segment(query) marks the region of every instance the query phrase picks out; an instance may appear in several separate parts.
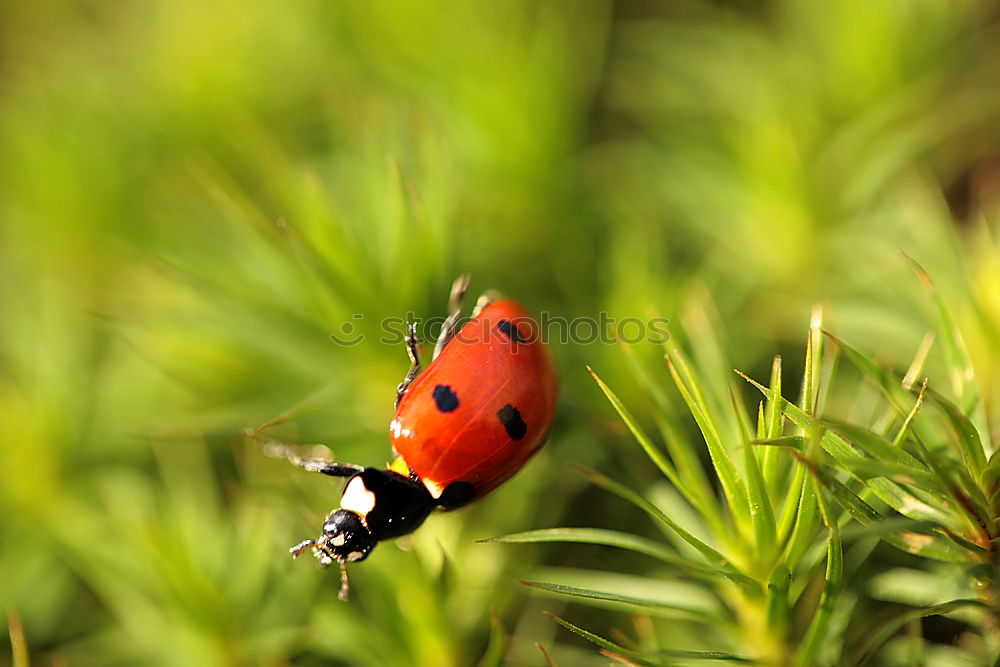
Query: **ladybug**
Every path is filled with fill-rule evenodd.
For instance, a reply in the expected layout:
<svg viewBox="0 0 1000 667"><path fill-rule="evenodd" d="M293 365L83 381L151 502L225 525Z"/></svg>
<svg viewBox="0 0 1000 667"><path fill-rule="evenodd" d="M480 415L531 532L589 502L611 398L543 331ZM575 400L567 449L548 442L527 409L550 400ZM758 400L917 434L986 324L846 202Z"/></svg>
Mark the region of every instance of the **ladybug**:
<svg viewBox="0 0 1000 667"><path fill-rule="evenodd" d="M338 508L325 517L320 538L306 540L289 549L294 558L311 550L323 568L337 561L341 567L342 580L341 599L347 599L346 563L366 560L378 542L406 535L419 527L434 509L453 510L480 499L514 475L544 444L556 409L558 377L532 316L514 300L487 295L478 300L471 319L458 329L462 300L468 285L468 276L461 276L452 287L449 316L444 323L430 364L422 374L415 325L410 323L405 341L412 366L397 390L395 412L389 428L395 459L384 469L288 457L304 469L347 479Z"/></svg>

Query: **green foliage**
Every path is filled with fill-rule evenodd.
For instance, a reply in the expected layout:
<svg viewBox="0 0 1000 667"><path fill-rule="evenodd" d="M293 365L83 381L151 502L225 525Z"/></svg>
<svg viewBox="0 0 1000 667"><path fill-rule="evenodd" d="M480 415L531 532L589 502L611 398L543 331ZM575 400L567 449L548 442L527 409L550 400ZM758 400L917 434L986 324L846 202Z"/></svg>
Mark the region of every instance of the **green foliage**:
<svg viewBox="0 0 1000 667"><path fill-rule="evenodd" d="M594 664L640 656L658 663L765 657L821 663L844 657L905 664L916 648L944 661L959 650L923 641L917 618L944 613L963 625L966 655L992 647L983 625L994 606L991 555L1000 495L995 406L1000 384L1000 254L992 161L1000 149L1000 26L991 2L609 2L323 2L6 2L0 10L0 586L14 664L344 665ZM555 342L563 397L548 448L487 503L433 519L411 539L384 546L351 573L352 601L338 602L336 575L287 558L286 547L314 533L339 489L270 457L241 433L279 415L273 437L328 445L339 459L380 466L390 455L385 438L394 388L408 365L402 345L382 342L384 318L441 316L452 278L472 273L473 293L495 287L557 317L670 318L673 338L667 346ZM898 251L918 259L936 283L928 300ZM823 336L817 319L804 343L800 325L817 301L835 338ZM333 343L347 323L366 338L352 347ZM755 401L733 367L760 381L765 400ZM603 657L575 628L605 640ZM503 533L521 546L476 542ZM599 391L587 378L587 365L600 371ZM934 345L923 336L938 321Z"/></svg>
<svg viewBox="0 0 1000 667"><path fill-rule="evenodd" d="M753 446L754 433L780 437L781 425L774 419L776 395L760 406L758 423L751 429L740 399L727 400L734 384L724 376L709 384L676 343L667 344L665 359L677 393L700 432L700 442L692 439L675 443L675 448L688 448L687 456L673 456L673 460L695 460L706 453L715 477L696 485L685 483L673 462L641 427L612 389L595 374L595 380L654 464L671 481L700 524L701 539L671 516L674 512L658 506L649 497L596 472L587 472L589 480L635 506L664 528L665 540L676 553L661 559L677 567L673 575L699 585L701 598L723 601L725 614L685 618L686 623L701 627L692 636L712 636L715 648L731 649L727 659L782 664L793 658L799 664L815 664L820 644L825 641L843 581L843 553L839 523L803 466L762 466L766 448ZM823 575L816 558L803 558L812 547L826 543L827 553L824 589L807 630L790 628L789 618L802 607L816 606L803 582ZM819 376L820 320L815 318L808 340L802 404L813 405L819 392ZM532 586L587 601L607 600L650 606L652 601L616 596L613 592L535 582ZM499 541L548 541L611 544L579 530L563 529L505 536ZM622 655L641 664L669 664L683 656L628 650ZM704 358L708 348L718 348L705 328L692 343L696 356ZM623 648L561 620L565 626L613 653ZM667 425L678 420L679 411L672 408L658 416ZM812 429L800 429L808 448L814 438ZM776 517L781 509L788 513L779 532ZM617 535L616 547L637 541ZM697 639L691 646L675 645L671 648L697 651ZM685 425L675 422L664 431L679 432ZM651 375L640 375L637 380L652 385ZM666 401L667 394L659 387L655 393ZM768 489L784 489L784 493L769 493Z"/></svg>
<svg viewBox="0 0 1000 667"><path fill-rule="evenodd" d="M797 404L781 397L781 357L775 358L769 387L736 372L763 394L753 429L737 395L727 407L716 397L732 385L724 377L708 385L678 346L669 344L665 359L678 394L702 437L676 444L668 457L608 385L595 374L597 384L648 457L689 506L682 516L693 516L707 536L700 540L645 495L595 472L585 472L591 482L634 505L666 529L663 546L636 535L589 529L551 529L494 538L506 542L546 541L634 548L673 566L667 576L691 582L702 598L723 601L724 613L704 614L688 605L563 583L523 582L530 587L590 604L616 603L616 610L666 619L659 622L699 626L696 636L713 636L714 645L732 647L726 658L778 665L860 664L872 659L903 626L923 617L954 614L966 624L965 655L972 662L988 661L1000 652L1000 611L995 544L1000 524L994 499L1000 476L989 432L972 424L989 413L979 397L972 365L949 308L920 267L914 265L935 301L946 366L958 397L977 396L962 408L932 389L928 378L914 386L930 350L922 345L906 376L900 377L830 333L834 348L824 355L821 311L814 312L807 340L801 395ZM922 559L935 577L914 571L892 587L873 588L874 599L894 599L892 591L909 591L900 601L914 606L884 616L873 633L866 629L854 595L843 595L851 584L844 556L874 538ZM856 424L824 413L835 373L827 371L841 355L857 370L858 380L878 388L882 400L868 405L872 423ZM557 622L609 652L643 665L674 664L681 656L627 648L557 617ZM679 475L674 461L697 459L706 455L716 478L711 485L691 486ZM649 373L637 372L636 379L665 411L658 418L667 426L680 418ZM703 328L690 344L695 349L716 346ZM601 579L597 572L563 573L568 582ZM781 466L772 453L782 449L791 465ZM737 468L729 453L742 450L742 469ZM911 645L925 643L918 631L909 638ZM665 434L684 428L676 423L664 429ZM893 572L875 575L876 586ZM857 389L840 387L833 396ZM680 457L678 447L688 447L688 454ZM864 531L849 530L855 521Z"/></svg>

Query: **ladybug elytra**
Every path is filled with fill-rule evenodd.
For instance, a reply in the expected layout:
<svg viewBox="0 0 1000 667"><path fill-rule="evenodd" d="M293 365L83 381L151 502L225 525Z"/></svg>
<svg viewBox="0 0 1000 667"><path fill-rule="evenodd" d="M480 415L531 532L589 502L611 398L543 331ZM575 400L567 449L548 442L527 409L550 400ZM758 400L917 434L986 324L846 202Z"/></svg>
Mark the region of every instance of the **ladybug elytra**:
<svg viewBox="0 0 1000 667"><path fill-rule="evenodd" d="M463 275L452 287L449 313L436 344L431 363L422 373L414 324L409 325L406 342L412 366L396 392L396 410L390 425L390 438L396 458L384 469L290 457L293 462L308 470L347 479L338 508L326 516L320 538L306 540L289 549L294 558L311 549L322 567L339 562L342 575L341 599L347 599L346 563L365 560L378 542L406 535L419 527L434 509L453 510L480 499L512 476L544 445L556 409L557 383L555 369L532 317L514 300L484 296L477 302L472 318L459 329L458 320L469 277Z"/></svg>

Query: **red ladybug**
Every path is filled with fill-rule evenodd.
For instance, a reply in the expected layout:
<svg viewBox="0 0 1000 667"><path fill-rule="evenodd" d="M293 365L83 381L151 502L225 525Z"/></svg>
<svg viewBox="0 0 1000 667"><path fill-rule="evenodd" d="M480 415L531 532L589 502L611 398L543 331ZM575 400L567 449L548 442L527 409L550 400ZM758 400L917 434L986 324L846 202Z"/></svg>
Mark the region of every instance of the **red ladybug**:
<svg viewBox="0 0 1000 667"><path fill-rule="evenodd" d="M512 300L481 297L470 320L460 329L456 328L468 277L464 275L452 288L450 313L439 336L431 364L421 373L414 325L409 326L407 348L413 365L397 390L396 411L389 430L396 458L386 470L292 458L301 467L333 476L348 477L338 509L328 514L318 539L305 541L289 549L294 558L311 549L322 566L359 561L366 559L377 543L415 531L435 508L451 510L481 498L515 474L544 444L556 409L557 379L554 366L540 338L537 324L523 308ZM346 576L341 596L346 596Z"/></svg>

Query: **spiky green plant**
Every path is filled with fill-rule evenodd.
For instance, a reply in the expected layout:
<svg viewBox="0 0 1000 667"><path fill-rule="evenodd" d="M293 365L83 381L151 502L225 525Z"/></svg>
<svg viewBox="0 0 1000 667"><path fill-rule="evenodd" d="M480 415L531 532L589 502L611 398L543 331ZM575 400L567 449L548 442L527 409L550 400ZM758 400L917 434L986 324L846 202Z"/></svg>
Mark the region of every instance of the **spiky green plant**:
<svg viewBox="0 0 1000 667"><path fill-rule="evenodd" d="M990 0L677 2L394 0L349 3L158 0L141 3L73 1L0 5L0 599L22 619L14 659L31 651L35 664L469 664L487 649L499 661L501 625L509 635L508 661L534 664L560 628L535 611L549 603L510 585L540 558L567 568L591 551L473 545L471 539L538 526L597 523L590 514L611 510L619 533L645 519L611 503L591 504L595 490L562 469L571 458L616 477L645 463L640 448L615 449L605 430L621 426L582 368L593 364L647 432L656 418L614 346L556 345L564 397L551 442L537 460L488 503L427 523L408 552L390 546L352 576L353 603L336 601L336 581L283 553L334 503L339 489L261 455L237 434L312 395L311 408L276 437L331 443L345 460L381 464L393 387L407 367L403 350L373 343L340 349L328 338L347 320L377 337L379 317L439 313L441 291L458 271L560 316L637 315L651 301L671 316L688 290L711 292L721 321L742 334L724 344L736 366L762 377L762 358L800 342L799 321L816 299L830 304L839 335L900 365L899 349L920 341L919 315L890 260L901 246L920 258L950 295L966 274L975 305L955 305L985 392L1000 389L1000 246L995 224L975 217L988 206L989 159L1000 147L1000 21ZM707 397L730 370L695 328L684 348ZM597 549L639 576L609 582L608 590L649 589L659 561L624 549ZM701 522L664 482L651 498L702 540ZM583 640L561 642L551 659L573 667L603 661ZM689 614L719 608L693 594L701 585L661 584ZM636 617L634 634L674 645L673 627ZM696 425L677 416L683 398L664 390L668 424L680 438ZM800 452L768 446L755 454L791 471ZM695 640L684 625L676 646L710 650L718 633ZM609 617L590 608L573 622L595 629ZM905 573L898 570L871 584L885 597ZM948 210L964 187L969 196L959 225ZM822 561L825 533L820 528L807 557ZM815 590L808 589L798 609L813 610ZM729 452L741 477L744 451Z"/></svg>
<svg viewBox="0 0 1000 667"><path fill-rule="evenodd" d="M625 347L637 381L654 401L662 447L596 373L595 381L665 480L639 492L594 470L583 472L591 482L644 511L664 535L658 539L598 528L561 528L526 532L494 538L502 542L562 542L599 545L633 551L658 561L664 577L684 584L670 589L648 576L628 581L609 572L548 570L543 581L521 582L535 590L662 620L655 633L613 640L557 616L555 621L622 661L652 666L700 659L742 661L771 665L858 664L871 659L902 628L909 627L908 650L924 642L912 621L925 616L950 615L967 624L962 653L977 660L992 659L1000 649L1000 582L995 542L1000 524L1000 472L969 358L944 299L931 288L954 401L920 377L932 345L928 336L905 375L898 376L823 329L822 309L816 308L810 324L798 401L784 399L781 356L775 357L768 385L738 373L763 394L754 419L747 413L740 390L718 373L725 361L702 309L693 309L684 326L694 360L676 340L667 345L665 358L670 378L702 437L697 440L684 436L685 424L666 392ZM915 557L910 568L875 573L868 591L860 574L879 540ZM841 356L878 392L870 395L863 387L837 386ZM836 416L843 403L860 399L867 421ZM908 603L903 609L857 610L866 598Z"/></svg>
<svg viewBox="0 0 1000 667"><path fill-rule="evenodd" d="M927 275L914 263L915 268L932 296L938 319L937 335L951 383L923 377L925 362L931 349L932 337L928 335L907 372L900 377L846 342L828 333L845 360L859 373L865 386L851 389L866 398L864 407L847 418L834 414L818 419L780 397L779 393L748 378L768 399L779 403L781 414L809 437L786 437L761 442L788 448L836 506L836 521L842 525L850 519L899 549L929 561L921 571L914 567L878 573L873 583L872 594L912 606L868 632L848 654L851 663L866 661L909 620L923 616L951 613L967 625L958 640L973 660L994 661L1000 654L1000 564L996 542L1000 532L1000 459L968 351L945 298L935 289ZM907 641L923 644L918 634Z"/></svg>
<svg viewBox="0 0 1000 667"><path fill-rule="evenodd" d="M558 572L546 582L525 582L534 588L669 619L678 626L667 633L670 642L662 646L604 639L560 618L559 623L598 644L603 650L639 664L671 664L675 660L696 658L782 664L810 664L817 659L828 636L837 632L843 619L834 615L837 594L842 583L843 550L839 524L832 519L830 507L803 466L792 466L774 451L753 446L753 440L781 437L784 429L780 399L762 403L754 421L745 409L734 379L723 376L708 382L705 370L725 368L721 349L713 338L705 309L690 308L687 330L699 362L695 364L676 339L666 344L665 357L670 378L702 437L697 442L684 435L686 425L670 396L638 362L630 364L638 381L657 405L656 423L664 446L658 445L608 385L595 373L595 380L650 459L668 481L639 492L594 470L583 473L594 483L645 512L664 535L658 541L615 530L587 528L541 530L495 538L505 542L569 542L598 544L637 552L659 561L665 574L688 583L675 591L633 581L626 594L613 587L614 578L597 572ZM821 403L820 355L823 347L818 311L809 332L799 408L806 414L815 415ZM781 358L775 361L770 390L781 396ZM825 577L825 588L817 604L810 581ZM805 609L811 619L804 627L796 617ZM798 437L809 438L808 430L801 429Z"/></svg>

